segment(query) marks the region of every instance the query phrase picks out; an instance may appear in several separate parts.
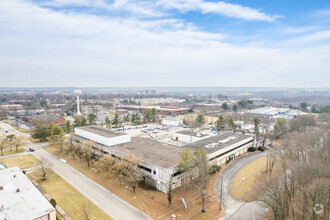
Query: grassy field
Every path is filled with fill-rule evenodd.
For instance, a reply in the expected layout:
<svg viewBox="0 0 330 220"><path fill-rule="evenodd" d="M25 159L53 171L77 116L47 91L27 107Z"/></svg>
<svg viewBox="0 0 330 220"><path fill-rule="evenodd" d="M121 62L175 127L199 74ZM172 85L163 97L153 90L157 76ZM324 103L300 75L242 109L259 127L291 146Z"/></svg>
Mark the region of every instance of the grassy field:
<svg viewBox="0 0 330 220"><path fill-rule="evenodd" d="M67 212L70 217L74 220L86 219L86 218L82 210L84 206L89 208L90 212L88 217L92 220L100 219L104 220L108 220L112 219L79 192L68 183L56 174L55 172L51 171L47 176L47 180L43 181L37 171L30 174L42 187L49 195L53 197L60 206Z"/></svg>
<svg viewBox="0 0 330 220"><path fill-rule="evenodd" d="M3 150L3 155L1 155L1 153L0 152L0 156L5 156L11 155L23 152L26 150L22 147L18 147L17 151L16 153L16 149L14 146L11 150L10 147L7 148Z"/></svg>
<svg viewBox="0 0 330 220"><path fill-rule="evenodd" d="M257 179L257 178L261 173L265 171L267 159L266 157L262 157L255 160L246 166L241 169L236 175L232 181L231 186L231 194L236 197L242 200L246 200L245 195L248 195ZM243 183L242 178L245 178L244 185L244 195L243 192Z"/></svg>
<svg viewBox="0 0 330 220"><path fill-rule="evenodd" d="M104 187L110 190L115 194L148 215L155 219L170 219L171 214L177 215L179 219L185 219L189 218L198 219L214 219L215 216L220 217L224 214L219 209L218 200L215 194L214 187L219 173L212 175L205 191L205 203L209 204L206 209L206 213L200 213L202 205L201 194L193 188L186 190L179 188L173 191L172 205L168 205L167 194L159 191L145 184L141 184L136 188L136 194L126 189L127 184L123 183L121 186L118 179L115 175L111 175L109 180L104 173L98 173L91 170L92 166L88 168L86 162L80 162L78 158L74 159L70 156L66 156L65 150L62 154L60 150L52 146L46 146L44 149L57 156L66 160L68 164L69 164ZM188 206L187 210L183 207L181 199L183 196Z"/></svg>
<svg viewBox="0 0 330 220"><path fill-rule="evenodd" d="M32 155L30 154L26 154L22 155L5 158L0 159L0 162L4 163L7 167L13 167L17 166L21 169L35 166L39 164L39 160Z"/></svg>

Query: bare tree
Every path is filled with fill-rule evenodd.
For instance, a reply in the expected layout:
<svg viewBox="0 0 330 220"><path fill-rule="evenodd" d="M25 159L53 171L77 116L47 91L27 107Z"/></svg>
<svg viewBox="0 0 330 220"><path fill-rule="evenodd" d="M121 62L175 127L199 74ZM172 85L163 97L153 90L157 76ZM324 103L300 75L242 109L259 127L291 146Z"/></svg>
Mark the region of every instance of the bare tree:
<svg viewBox="0 0 330 220"><path fill-rule="evenodd" d="M274 219L329 219L330 207L330 177L328 169L330 166L329 153L330 155L330 140L328 130L323 130L319 128L307 127L304 131L292 132L283 139L280 145L270 152L271 157L275 157L279 168L274 171L266 173L256 185L255 197L271 208ZM274 159L268 159L268 164Z"/></svg>
<svg viewBox="0 0 330 220"><path fill-rule="evenodd" d="M107 174L107 178L109 179L110 178L110 174L113 166L115 165L115 161L111 156L107 155L103 155L95 164L95 166L98 170L99 171L101 170Z"/></svg>
<svg viewBox="0 0 330 220"><path fill-rule="evenodd" d="M94 158L94 154L91 149L87 147L83 147L82 151L83 157L86 162L88 166L89 168L90 166L90 165Z"/></svg>
<svg viewBox="0 0 330 220"><path fill-rule="evenodd" d="M16 136L13 143L15 147L16 152L18 152L18 148L24 145L26 140L27 139L23 136Z"/></svg>
<svg viewBox="0 0 330 220"><path fill-rule="evenodd" d="M204 190L206 189L207 183L209 179L209 173L208 162L205 150L202 147L201 149L197 149L194 153L195 159L194 157L195 165L196 169L197 167L198 174L194 183L195 188L201 192L202 202L202 210L201 210L204 214L205 210L205 197Z"/></svg>
<svg viewBox="0 0 330 220"><path fill-rule="evenodd" d="M6 136L5 135L1 135L3 136L0 136L0 149L2 157L4 155L3 151L8 147L8 140Z"/></svg>
<svg viewBox="0 0 330 220"><path fill-rule="evenodd" d="M167 197L169 204L170 206L172 201L173 195L173 178L172 174L169 178L168 186Z"/></svg>
<svg viewBox="0 0 330 220"><path fill-rule="evenodd" d="M50 138L50 143L55 146L59 148L60 148L61 154L63 151L63 149L65 145L65 140L64 136L58 135L52 135Z"/></svg>
<svg viewBox="0 0 330 220"><path fill-rule="evenodd" d="M44 179L42 180L46 180L46 177L50 170L51 164L50 162L43 158L43 160L42 158L40 164L41 170L40 168L42 178Z"/></svg>
<svg viewBox="0 0 330 220"><path fill-rule="evenodd" d="M84 203L81 208L82 208L82 210L85 216L85 220L89 220L89 216L92 210L91 205L88 203Z"/></svg>
<svg viewBox="0 0 330 220"><path fill-rule="evenodd" d="M142 172L139 167L139 162L142 160L139 160L135 157L133 155L129 155L119 163L116 163L112 168L112 170L118 178L120 182L120 185L122 180L128 183L132 186L133 192L135 193L137 185L142 181L144 180L144 176Z"/></svg>

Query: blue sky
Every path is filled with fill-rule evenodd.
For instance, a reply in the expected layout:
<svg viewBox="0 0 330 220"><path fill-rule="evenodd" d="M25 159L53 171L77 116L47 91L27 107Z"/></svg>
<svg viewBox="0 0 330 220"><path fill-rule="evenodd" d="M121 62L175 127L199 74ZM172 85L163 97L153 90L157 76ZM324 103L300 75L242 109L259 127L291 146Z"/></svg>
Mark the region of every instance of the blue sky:
<svg viewBox="0 0 330 220"><path fill-rule="evenodd" d="M244 86L295 87L330 87L330 2L326 0L311 1L303 0L278 0L274 1L258 0L226 0L222 1L210 0L145 0L139 1L125 0L1 0L0 5L0 86L78 86Z"/></svg>

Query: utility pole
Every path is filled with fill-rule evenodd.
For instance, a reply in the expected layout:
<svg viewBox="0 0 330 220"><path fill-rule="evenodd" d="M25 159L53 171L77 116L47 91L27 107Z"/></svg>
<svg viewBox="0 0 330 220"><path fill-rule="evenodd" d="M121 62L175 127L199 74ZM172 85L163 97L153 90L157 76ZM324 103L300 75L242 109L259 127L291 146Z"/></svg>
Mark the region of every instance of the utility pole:
<svg viewBox="0 0 330 220"><path fill-rule="evenodd" d="M223 190L223 177L221 174L220 181L220 192L219 199L220 201L219 210L222 210L222 204Z"/></svg>

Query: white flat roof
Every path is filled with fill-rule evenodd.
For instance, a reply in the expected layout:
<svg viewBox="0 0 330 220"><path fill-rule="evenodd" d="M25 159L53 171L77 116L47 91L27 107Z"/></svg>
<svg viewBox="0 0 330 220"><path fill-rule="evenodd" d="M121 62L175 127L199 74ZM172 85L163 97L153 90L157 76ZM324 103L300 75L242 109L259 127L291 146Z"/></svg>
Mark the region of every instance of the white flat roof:
<svg viewBox="0 0 330 220"><path fill-rule="evenodd" d="M46 215L55 209L26 176L22 172L18 167L8 168L9 169L0 170L0 219L21 220L23 219L28 220L32 220L40 217ZM19 189L19 192L16 191Z"/></svg>

